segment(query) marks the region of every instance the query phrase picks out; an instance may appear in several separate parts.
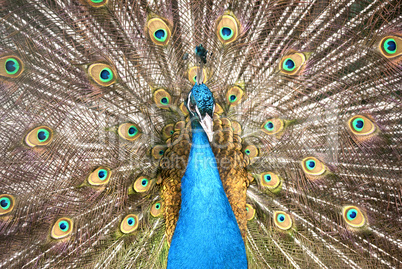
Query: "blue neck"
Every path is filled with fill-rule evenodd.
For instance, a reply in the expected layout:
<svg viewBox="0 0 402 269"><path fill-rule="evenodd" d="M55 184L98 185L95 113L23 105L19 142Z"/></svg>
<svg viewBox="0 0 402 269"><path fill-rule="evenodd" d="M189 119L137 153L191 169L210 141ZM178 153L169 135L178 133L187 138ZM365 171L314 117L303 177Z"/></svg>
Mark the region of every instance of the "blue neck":
<svg viewBox="0 0 402 269"><path fill-rule="evenodd" d="M236 219L224 191L217 167L215 157L211 148L206 134L198 123L192 123L192 145L186 171L181 182L181 207L178 220L171 244L168 257L168 268L174 269L179 268L247 268L247 263L245 247Z"/></svg>

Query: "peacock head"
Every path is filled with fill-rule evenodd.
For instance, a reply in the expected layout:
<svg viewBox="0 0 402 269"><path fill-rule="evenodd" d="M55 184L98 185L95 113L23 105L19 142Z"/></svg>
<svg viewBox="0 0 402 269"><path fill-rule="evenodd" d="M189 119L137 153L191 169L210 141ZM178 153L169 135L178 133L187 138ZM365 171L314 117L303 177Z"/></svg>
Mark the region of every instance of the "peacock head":
<svg viewBox="0 0 402 269"><path fill-rule="evenodd" d="M204 84L196 83L191 90L185 103L190 114L190 118L192 122L195 121L199 122L207 135L210 142L212 141L213 135L213 114L215 106L213 95L209 88Z"/></svg>

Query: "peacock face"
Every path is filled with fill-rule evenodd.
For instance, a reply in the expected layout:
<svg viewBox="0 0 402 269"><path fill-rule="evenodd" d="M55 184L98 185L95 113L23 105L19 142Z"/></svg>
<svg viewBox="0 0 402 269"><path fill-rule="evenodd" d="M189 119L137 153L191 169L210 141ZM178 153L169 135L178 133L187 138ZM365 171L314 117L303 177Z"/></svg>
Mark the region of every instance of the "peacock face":
<svg viewBox="0 0 402 269"><path fill-rule="evenodd" d="M212 140L212 136L213 132L212 129L213 121L212 123L213 114L215 107L214 99L212 93L209 89L205 84L195 84L189 94L187 99L185 103L187 108L190 113L190 117L192 121L198 121L201 125L208 136L210 142Z"/></svg>

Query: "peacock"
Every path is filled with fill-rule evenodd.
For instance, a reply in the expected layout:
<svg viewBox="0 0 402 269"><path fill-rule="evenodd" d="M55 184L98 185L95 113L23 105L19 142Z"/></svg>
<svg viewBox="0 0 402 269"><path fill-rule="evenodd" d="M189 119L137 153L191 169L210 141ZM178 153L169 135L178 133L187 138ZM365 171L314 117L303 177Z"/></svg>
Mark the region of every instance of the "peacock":
<svg viewBox="0 0 402 269"><path fill-rule="evenodd" d="M402 184L401 180L402 110L402 0L396 0L109 0L0 0L0 268L308 268L402 268Z"/></svg>

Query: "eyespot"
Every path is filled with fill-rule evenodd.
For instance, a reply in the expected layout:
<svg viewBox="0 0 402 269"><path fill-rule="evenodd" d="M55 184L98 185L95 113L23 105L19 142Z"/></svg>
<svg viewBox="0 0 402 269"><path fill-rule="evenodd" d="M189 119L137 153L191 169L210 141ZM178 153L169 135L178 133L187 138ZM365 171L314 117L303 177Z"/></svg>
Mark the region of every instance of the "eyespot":
<svg viewBox="0 0 402 269"><path fill-rule="evenodd" d="M148 191L150 189L152 181L145 177L141 176L142 177L138 177L133 184L133 189L137 192L139 193Z"/></svg>
<svg viewBox="0 0 402 269"><path fill-rule="evenodd" d="M151 152L152 156L156 159L161 159L163 156L167 147L164 145L157 145L153 147Z"/></svg>
<svg viewBox="0 0 402 269"><path fill-rule="evenodd" d="M313 157L308 157L302 160L302 167L304 171L306 174L316 176L321 175L326 171L326 167L325 166L322 162L317 159Z"/></svg>
<svg viewBox="0 0 402 269"><path fill-rule="evenodd" d="M163 205L162 201L158 201L152 205L151 210L150 212L153 217L157 217L161 215L163 212Z"/></svg>
<svg viewBox="0 0 402 269"><path fill-rule="evenodd" d="M237 135L241 135L242 131L242 127L241 127L240 123L239 123L236 121L232 121L231 123L233 131L233 134Z"/></svg>
<svg viewBox="0 0 402 269"><path fill-rule="evenodd" d="M360 115L357 115L349 119L348 124L350 130L354 135L359 136L366 136L371 134L376 130L376 126L375 125L371 120L364 116Z"/></svg>
<svg viewBox="0 0 402 269"><path fill-rule="evenodd" d="M87 0L90 5L94 7L99 7L103 6L107 4L108 0Z"/></svg>
<svg viewBox="0 0 402 269"><path fill-rule="evenodd" d="M252 145L247 145L249 146L245 147L244 152L250 159L255 157L258 156L259 152L258 148L256 146Z"/></svg>
<svg viewBox="0 0 402 269"><path fill-rule="evenodd" d="M397 36L386 36L380 41L379 46L380 52L387 58L393 58L402 54L402 38L401 38Z"/></svg>
<svg viewBox="0 0 402 269"><path fill-rule="evenodd" d="M174 124L167 124L162 130L162 135L164 139L165 140L166 140L171 137L174 133Z"/></svg>
<svg viewBox="0 0 402 269"><path fill-rule="evenodd" d="M255 216L256 211L255 210L250 204L246 204L246 217L248 221L252 220Z"/></svg>
<svg viewBox="0 0 402 269"><path fill-rule="evenodd" d="M127 234L134 232L138 227L139 223L138 216L134 214L129 214L123 219L120 225L120 229L122 233Z"/></svg>
<svg viewBox="0 0 402 269"><path fill-rule="evenodd" d="M57 220L53 226L51 232L51 237L55 239L60 239L64 238L68 236L72 233L73 227L73 221L69 218L61 218Z"/></svg>
<svg viewBox="0 0 402 269"><path fill-rule="evenodd" d="M240 25L237 19L234 15L230 14L229 14L221 16L217 21L217 24L216 33L219 40L224 44L228 44L236 40L238 36L239 30L239 25Z"/></svg>
<svg viewBox="0 0 402 269"><path fill-rule="evenodd" d="M273 119L269 119L265 122L263 124L261 127L262 131L269 135L276 134L282 131L284 127L284 123L283 120L276 118L271 118Z"/></svg>
<svg viewBox="0 0 402 269"><path fill-rule="evenodd" d="M280 71L285 74L290 75L296 75L304 64L306 59L305 55L301 53L293 53L295 54L288 55L282 58L281 62L280 63Z"/></svg>
<svg viewBox="0 0 402 269"><path fill-rule="evenodd" d="M170 107L171 97L169 93L163 89L158 89L160 90L156 90L153 94L153 99L157 107L164 109L168 109Z"/></svg>
<svg viewBox="0 0 402 269"><path fill-rule="evenodd" d="M12 211L14 207L15 203L15 200L13 196L11 195L6 194L2 194L1 196L0 194L0 216L3 215L4 215Z"/></svg>
<svg viewBox="0 0 402 269"><path fill-rule="evenodd" d="M88 68L88 73L91 78L98 84L103 87L107 87L111 85L116 82L116 76L114 72L112 71L112 67L109 65L102 63L93 63L95 64L91 64Z"/></svg>
<svg viewBox="0 0 402 269"><path fill-rule="evenodd" d="M244 94L243 90L239 87L237 86L233 86L227 91L226 96L226 100L228 104L234 106L240 103Z"/></svg>
<svg viewBox="0 0 402 269"><path fill-rule="evenodd" d="M22 61L17 57L15 56L5 56L0 58L0 75L3 76L12 78L16 78L17 77L23 72L24 68Z"/></svg>
<svg viewBox="0 0 402 269"><path fill-rule="evenodd" d="M198 68L200 67L195 66L193 67L191 67L188 72L188 78L192 85L195 85L196 81L196 77L198 72ZM207 73L205 68L203 68L203 74L204 78L203 79L203 83L206 83L207 79Z"/></svg>
<svg viewBox="0 0 402 269"><path fill-rule="evenodd" d="M282 230L290 230L293 224L292 217L291 219L290 215L282 211L275 211L274 214L274 222L276 226L277 227Z"/></svg>
<svg viewBox="0 0 402 269"><path fill-rule="evenodd" d="M281 189L282 185L282 181L280 177L274 173L272 172L266 172L259 175L259 181L262 187L266 188L272 192L279 192Z"/></svg>
<svg viewBox="0 0 402 269"><path fill-rule="evenodd" d="M104 185L108 183L112 173L110 169L106 167L102 166L100 167L99 167L91 173L88 177L88 183L91 185L95 186L99 186Z"/></svg>
<svg viewBox="0 0 402 269"><path fill-rule="evenodd" d="M343 209L343 217L345 221L348 225L352 227L357 228L364 226L366 222L365 216L364 215L358 207L354 206L345 206Z"/></svg>
<svg viewBox="0 0 402 269"><path fill-rule="evenodd" d="M120 137L124 139L129 141L133 141L137 139L141 134L140 130L138 126L132 123L123 123L125 124L121 124L118 128L118 133Z"/></svg>
<svg viewBox="0 0 402 269"><path fill-rule="evenodd" d="M153 18L148 21L148 32L151 39L156 45L158 45L162 46L167 45L171 36L171 30L163 20L159 18Z"/></svg>
<svg viewBox="0 0 402 269"><path fill-rule="evenodd" d="M25 138L25 142L28 146L32 147L39 146L45 146L49 144L52 141L53 137L53 130L46 126L40 126L30 131L26 137Z"/></svg>

